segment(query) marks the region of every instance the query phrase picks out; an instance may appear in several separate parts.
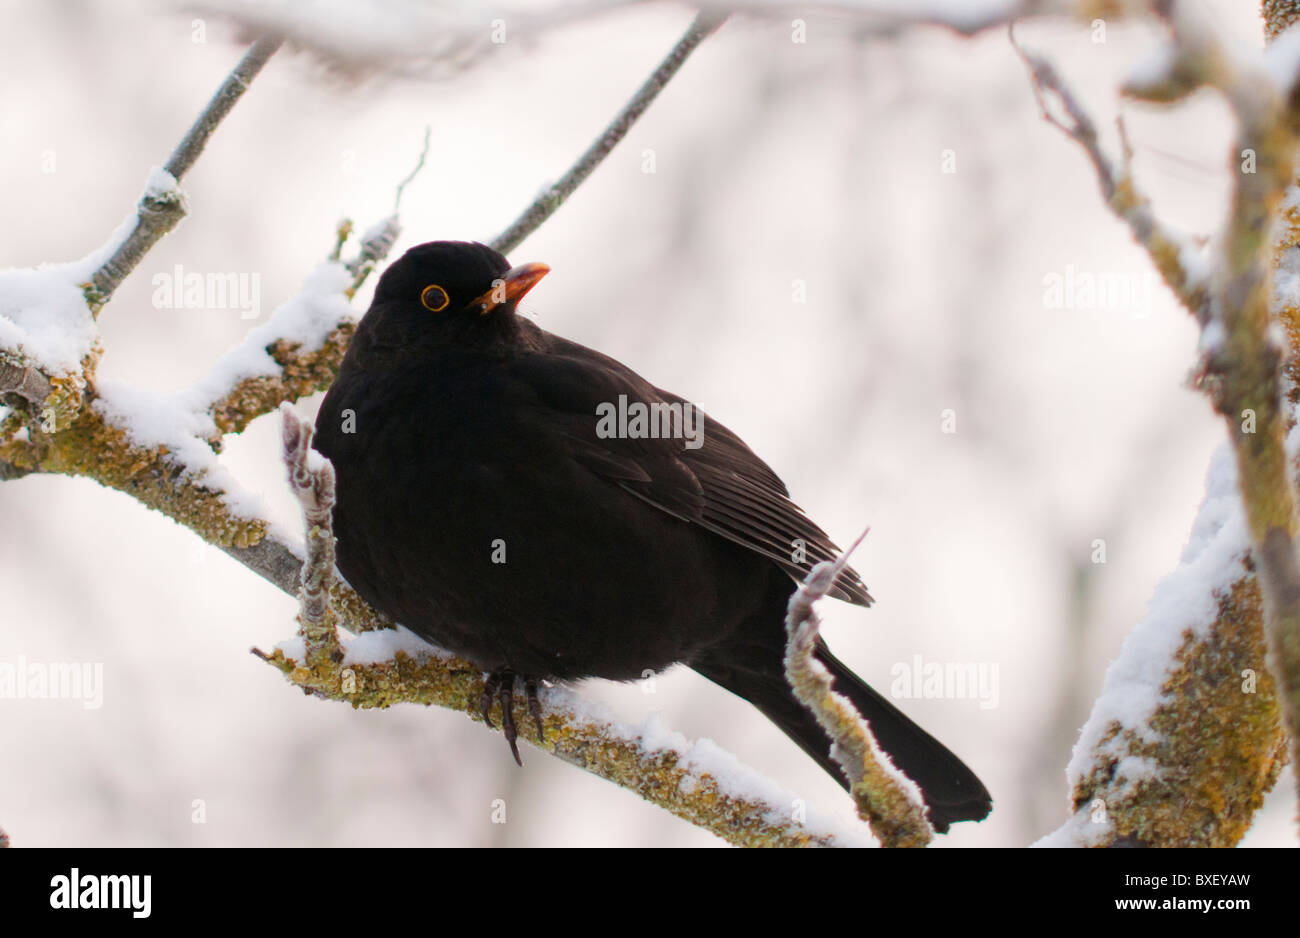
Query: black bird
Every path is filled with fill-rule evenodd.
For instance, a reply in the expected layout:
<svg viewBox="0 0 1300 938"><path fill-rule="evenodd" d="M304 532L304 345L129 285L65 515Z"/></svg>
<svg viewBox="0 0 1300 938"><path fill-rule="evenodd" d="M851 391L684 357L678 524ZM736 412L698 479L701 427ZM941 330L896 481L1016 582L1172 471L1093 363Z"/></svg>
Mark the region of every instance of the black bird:
<svg viewBox="0 0 1300 938"><path fill-rule="evenodd" d="M515 312L519 301L550 269L538 263L512 267L500 253L476 242L431 242L414 247L384 273L319 412L315 445L336 467L337 567L368 603L423 637L481 667L489 676L482 702L485 721L494 698L500 698L504 731L518 760L511 706L515 680L522 677L540 733L537 680L637 680L680 661L753 704L847 788L842 772L829 753L831 741L793 696L783 674L784 617L795 579L839 552L824 532L793 503L779 477L730 430L606 355L545 331ZM816 655L871 726L882 748L922 790L934 829L987 816L992 799L964 763L848 669L821 642ZM645 436L633 417L620 427L611 412L633 415L636 405L659 405L669 436ZM832 595L863 607L873 602L857 573L846 568Z"/></svg>

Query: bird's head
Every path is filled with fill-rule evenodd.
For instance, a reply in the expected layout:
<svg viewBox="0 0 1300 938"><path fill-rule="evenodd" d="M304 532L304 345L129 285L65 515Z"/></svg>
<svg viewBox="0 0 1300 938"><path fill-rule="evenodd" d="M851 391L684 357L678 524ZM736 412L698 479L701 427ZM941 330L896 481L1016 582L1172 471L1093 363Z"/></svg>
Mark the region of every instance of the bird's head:
<svg viewBox="0 0 1300 938"><path fill-rule="evenodd" d="M413 247L387 269L378 282L368 317L382 318L386 343L418 344L439 339L470 342L506 335L512 330L518 301L550 270L546 265L534 263L511 267L505 257L488 246L474 242L435 241Z"/></svg>

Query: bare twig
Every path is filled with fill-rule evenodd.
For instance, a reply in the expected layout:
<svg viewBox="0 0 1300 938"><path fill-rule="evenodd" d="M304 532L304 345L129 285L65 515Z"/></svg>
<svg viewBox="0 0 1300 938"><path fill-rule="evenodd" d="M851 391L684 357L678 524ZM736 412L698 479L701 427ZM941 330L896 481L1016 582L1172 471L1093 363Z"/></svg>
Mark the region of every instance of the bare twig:
<svg viewBox="0 0 1300 938"><path fill-rule="evenodd" d="M1118 171L1101 146L1094 122L1050 62L1020 46L1009 26L1008 32L1012 44L1030 71L1034 93L1044 119L1082 146L1092 163L1106 204L1118 218L1127 224L1135 240L1145 249L1162 278L1203 326L1211 315L1211 295L1208 283L1190 273L1183 259L1184 243L1178 235L1164 227L1154 215L1149 200L1137 187L1127 159ZM1052 110L1047 99L1049 93L1059 102L1069 120L1063 120Z"/></svg>
<svg viewBox="0 0 1300 938"><path fill-rule="evenodd" d="M556 211L610 153L674 76L697 47L725 21L726 13L705 12L698 15L686 32L654 72L642 85L601 135L558 182L550 186L501 234L490 243L492 247L503 254L509 254Z"/></svg>
<svg viewBox="0 0 1300 938"><path fill-rule="evenodd" d="M925 847L933 837L924 806L912 796L879 747L867 722L832 690L832 677L815 659L820 620L813 605L827 595L846 566L849 557L866 535L866 530L836 561L816 564L791 597L786 620L788 639L785 657L785 674L796 696L833 740L832 755L845 771L860 816L869 823L884 847Z"/></svg>
<svg viewBox="0 0 1300 938"><path fill-rule="evenodd" d="M411 183L424 167L430 147L431 131L431 126L426 125L421 153L416 164L406 178L396 188L393 211L394 215L399 212L404 191L407 185Z"/></svg>
<svg viewBox="0 0 1300 938"><path fill-rule="evenodd" d="M290 595L295 595L303 559L291 546L268 534L254 544L243 546L232 544L220 546L224 552L272 585Z"/></svg>
<svg viewBox="0 0 1300 938"><path fill-rule="evenodd" d="M183 197L176 185L200 155L211 135L281 43L280 38L264 37L256 41L229 75L169 158L161 173L152 180L139 204L135 227L113 254L92 276L87 298L92 312L97 315L124 279L140 262L157 241L170 231L186 213Z"/></svg>
<svg viewBox="0 0 1300 938"><path fill-rule="evenodd" d="M304 518L306 553L300 576L300 632L305 642L307 663L313 665L342 655L329 604L330 589L334 580L334 537L332 527L332 511L335 500L335 476L333 466L327 459L311 450L313 426L298 419L289 404L281 404L283 457L290 486L300 504Z"/></svg>

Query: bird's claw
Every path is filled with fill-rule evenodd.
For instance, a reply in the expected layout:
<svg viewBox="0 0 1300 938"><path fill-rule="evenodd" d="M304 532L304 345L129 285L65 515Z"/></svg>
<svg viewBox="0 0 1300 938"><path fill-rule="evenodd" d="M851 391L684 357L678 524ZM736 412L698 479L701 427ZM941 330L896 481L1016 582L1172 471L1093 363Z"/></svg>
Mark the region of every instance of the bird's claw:
<svg viewBox="0 0 1300 938"><path fill-rule="evenodd" d="M502 730L517 765L523 766L517 744L518 735L513 713L513 692L516 673L508 669L499 669L488 673L480 699L480 708L483 719L489 728L496 728L489 715L494 701L500 701L502 716ZM544 734L537 678L524 678L529 712L533 717L540 741L544 740Z"/></svg>

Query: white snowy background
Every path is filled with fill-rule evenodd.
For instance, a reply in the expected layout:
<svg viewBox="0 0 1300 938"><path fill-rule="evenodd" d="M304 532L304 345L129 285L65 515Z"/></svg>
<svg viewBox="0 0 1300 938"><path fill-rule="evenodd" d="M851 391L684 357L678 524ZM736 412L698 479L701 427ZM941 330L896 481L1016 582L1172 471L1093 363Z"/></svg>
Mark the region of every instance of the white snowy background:
<svg viewBox="0 0 1300 938"><path fill-rule="evenodd" d="M1103 206L1083 153L1040 119L1022 66L1000 30L970 41L933 29L865 42L810 16L806 44L792 44L788 22L736 18L704 46L595 177L510 259L546 261L554 271L524 304L542 326L610 353L730 425L783 476L796 499L842 544L872 525L854 561L879 601L871 611L822 604L835 652L887 692L893 664L975 662L998 666L997 707L969 699L902 700L900 704L979 772L996 800L986 823L958 825L940 846L1025 845L1066 820L1065 765L1110 661L1185 546L1221 429L1205 400L1183 387L1198 341L1193 323L1160 285L1132 309L1054 309L1044 299L1050 275L1149 275L1147 260ZM719 841L614 787L524 747L525 769L516 769L500 736L445 710L358 711L304 697L247 652L291 636L295 603L169 520L83 479L33 477L0 485L0 660L103 662L103 707L87 711L79 701L0 700L0 825L21 845L717 845ZM102 378L161 393L199 383L219 356L299 289L330 248L335 222L346 214L363 228L386 214L431 125L429 163L404 196L402 249L428 239L490 239L588 144L687 26L689 9L658 4L620 11L493 49L485 62L449 79L342 79L290 49L275 56L183 183L192 214L150 254L102 313ZM194 42L194 13L155 3L0 2L0 267L77 260L104 242L244 48L218 19ZM1099 44L1087 29L1030 26L1020 36L1055 57L1116 145L1110 114L1124 111L1141 181L1169 222L1209 234L1224 208L1229 120L1211 97L1168 112L1118 102L1114 89L1154 40L1147 29L1112 26ZM709 738L826 812L852 816L843 791L751 707L680 667L645 686L587 682L579 690L625 717ZM153 307L153 274L184 270L259 274L261 314ZM278 464L276 416L228 440L222 463L286 525L298 522ZM1263 44L1253 4L1203 3L1216 26L1249 48ZM1289 775L1245 843L1291 844ZM492 800L506 799L507 823L492 824ZM957 433L941 433L943 410L956 411ZM792 302L792 280L806 282L807 303ZM1094 539L1106 540L1106 563L1092 563Z"/></svg>

